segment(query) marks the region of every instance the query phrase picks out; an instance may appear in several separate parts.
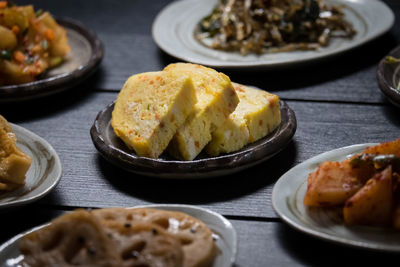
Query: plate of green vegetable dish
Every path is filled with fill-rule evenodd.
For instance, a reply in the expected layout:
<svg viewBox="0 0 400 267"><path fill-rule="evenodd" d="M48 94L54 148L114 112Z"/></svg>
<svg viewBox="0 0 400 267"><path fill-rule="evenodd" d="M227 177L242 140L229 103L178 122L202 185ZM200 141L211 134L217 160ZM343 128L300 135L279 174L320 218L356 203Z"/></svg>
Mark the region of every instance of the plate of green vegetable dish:
<svg viewBox="0 0 400 267"><path fill-rule="evenodd" d="M390 8L382 1L370 0L322 0L300 1L289 0L271 1L253 1L237 0L233 1L219 0L182 0L172 2L159 13L154 21L152 30L153 38L159 47L165 52L181 60L219 68L272 68L302 63L333 56L361 45L381 35L390 29L394 22L394 15Z"/></svg>

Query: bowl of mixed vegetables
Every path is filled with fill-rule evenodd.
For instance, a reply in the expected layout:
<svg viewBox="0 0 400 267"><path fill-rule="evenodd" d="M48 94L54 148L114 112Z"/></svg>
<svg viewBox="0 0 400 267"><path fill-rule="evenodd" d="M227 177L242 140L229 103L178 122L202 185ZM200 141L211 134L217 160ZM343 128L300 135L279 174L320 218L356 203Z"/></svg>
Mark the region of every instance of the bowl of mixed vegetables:
<svg viewBox="0 0 400 267"><path fill-rule="evenodd" d="M102 44L95 34L76 21L68 18L55 18L48 12L40 9L36 10L32 5L18 6L9 1L0 1L0 102L7 102L18 101L35 98L55 93L75 86L85 79L96 70L102 59L104 53Z"/></svg>
<svg viewBox="0 0 400 267"><path fill-rule="evenodd" d="M48 69L60 65L70 50L67 40L66 30L57 23L50 13L39 10L35 12L33 6L16 6L8 2L0 1L0 85L20 84L34 81L40 75Z"/></svg>

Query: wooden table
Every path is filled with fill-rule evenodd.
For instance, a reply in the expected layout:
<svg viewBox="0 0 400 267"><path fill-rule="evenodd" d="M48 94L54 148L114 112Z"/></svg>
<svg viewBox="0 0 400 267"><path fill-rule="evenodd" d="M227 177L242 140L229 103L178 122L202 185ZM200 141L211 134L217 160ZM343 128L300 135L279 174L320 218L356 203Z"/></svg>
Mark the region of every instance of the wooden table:
<svg viewBox="0 0 400 267"><path fill-rule="evenodd" d="M400 137L400 110L389 104L380 91L375 78L378 61L393 48L400 44L400 2L396 0L385 0L395 13L398 20L389 33L363 46L335 57L301 67L268 71L226 72L234 81L257 86L280 96L296 113L298 125L297 131L291 143L280 153L271 159L257 166L230 176L198 181L169 181L143 177L120 170L102 158L93 145L89 134L89 130L98 112L115 99L124 82L131 74L162 69L166 65L177 60L163 53L155 44L151 35L152 22L158 12L171 1L165 0L104 0L66 1L41 0L34 1L36 7L48 10L55 15L68 17L78 20L97 33L105 47L105 56L100 68L88 81L67 92L31 102L10 105L0 104L0 113L11 121L24 127L41 136L54 146L62 161L63 175L60 183L48 196L33 204L17 209L1 211L0 243L20 232L47 221L64 211L82 207L132 206L155 203L179 203L195 205L211 209L226 216L235 226L239 237L239 247L236 266L326 266L350 263L367 265L397 260L397 255L373 252L350 248L315 239L292 229L281 221L273 209L271 203L272 188L281 175L297 164L320 153L344 146L361 143L388 141ZM22 4L29 1L16 1Z"/></svg>

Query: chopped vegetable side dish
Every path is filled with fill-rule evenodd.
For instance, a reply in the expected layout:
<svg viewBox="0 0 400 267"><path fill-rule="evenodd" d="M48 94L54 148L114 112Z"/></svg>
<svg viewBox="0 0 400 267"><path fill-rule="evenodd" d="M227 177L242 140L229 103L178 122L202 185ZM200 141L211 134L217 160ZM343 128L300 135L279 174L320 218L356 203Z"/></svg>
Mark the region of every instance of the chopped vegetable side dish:
<svg viewBox="0 0 400 267"><path fill-rule="evenodd" d="M356 33L351 24L344 19L344 14L340 6L328 6L324 0L220 0L219 4L215 7L211 14L202 19L199 24L199 29L194 36L203 44L211 48L229 51L239 51L243 56L249 53L282 52L297 50L313 50L328 45L331 37L352 38ZM204 41L212 37L212 43Z"/></svg>
<svg viewBox="0 0 400 267"><path fill-rule="evenodd" d="M313 172L308 176L307 190L304 199L305 206L322 208L335 207L343 207L343 217L345 224L350 225L391 226L396 229L400 229L400 137L399 139L367 148L359 154L355 155L350 158L340 162L325 161Z"/></svg>
<svg viewBox="0 0 400 267"><path fill-rule="evenodd" d="M71 48L68 45L66 32L54 19L49 13L39 10L35 12L33 6L16 6L10 2L0 1L0 85L15 84L30 82L47 69L59 65Z"/></svg>

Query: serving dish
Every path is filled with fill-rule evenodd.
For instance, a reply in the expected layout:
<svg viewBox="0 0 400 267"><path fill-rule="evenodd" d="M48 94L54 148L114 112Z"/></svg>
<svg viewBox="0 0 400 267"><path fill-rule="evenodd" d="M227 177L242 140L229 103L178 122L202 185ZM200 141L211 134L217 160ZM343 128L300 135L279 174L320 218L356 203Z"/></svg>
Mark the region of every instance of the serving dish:
<svg viewBox="0 0 400 267"><path fill-rule="evenodd" d="M204 46L197 41L193 35L199 21L211 12L218 0L205 0L201 1L193 0L179 0L171 3L162 10L157 16L153 24L152 30L153 38L159 47L168 54L185 61L220 68L261 68L266 69L281 66L286 66L310 61L320 59L338 54L361 45L381 35L390 29L394 22L394 14L384 2L373 0L332 0L327 2L337 5L343 5L345 14L348 21L352 23L357 33L351 40L341 39L332 39L328 46L314 51L297 51L281 53L273 53L259 55L251 54L243 56L235 52L228 52L211 49Z"/></svg>
<svg viewBox="0 0 400 267"><path fill-rule="evenodd" d="M377 73L377 80L381 91L386 97L390 102L400 108L400 62L388 62L387 57L384 57L380 62L378 66ZM398 46L389 53L388 56L398 59L400 58L400 46Z"/></svg>
<svg viewBox="0 0 400 267"><path fill-rule="evenodd" d="M62 171L61 162L54 148L44 139L20 126L11 123L12 128L17 138L17 145L21 150L32 158L32 163L26 175L26 183L24 186L10 192L4 191L0 191L0 209L26 204L37 200L43 197L51 191L58 183L61 177Z"/></svg>
<svg viewBox="0 0 400 267"><path fill-rule="evenodd" d="M281 123L275 131L260 140L248 145L239 151L215 157L208 156L202 153L195 159L191 161L181 161L173 159L164 153L157 159L137 156L133 151L128 149L124 143L114 134L111 124L111 116L114 106L114 102L109 105L98 114L90 131L92 140L95 146L104 158L117 166L134 173L160 178L181 179L209 178L234 173L262 162L270 158L284 148L290 141L296 130L297 124L295 114L284 101L280 101L281 115Z"/></svg>
<svg viewBox="0 0 400 267"><path fill-rule="evenodd" d="M314 172L323 161L342 161L350 156L361 152L368 146L373 146L378 144L369 143L354 145L333 150L316 156L307 160L291 169L280 178L273 188L272 199L273 208L282 219L291 226L300 231L321 239L349 246L382 251L400 252L400 232L393 229L385 228L362 226L345 226L342 216L342 208L312 208L304 206L303 201L307 188L307 180L309 173Z"/></svg>
<svg viewBox="0 0 400 267"><path fill-rule="evenodd" d="M58 18L57 22L66 29L68 40L71 50L61 65L47 71L32 82L21 84L0 86L0 102L12 102L26 100L41 97L59 92L73 87L80 83L90 76L97 68L100 64L104 54L103 45L96 35L79 22L68 18Z"/></svg>
<svg viewBox="0 0 400 267"><path fill-rule="evenodd" d="M213 232L214 237L219 250L213 265L213 267L228 267L233 265L237 251L237 234L231 223L221 215L210 210L198 207L188 205L172 204L165 204L163 205L152 205L140 206L138 207L153 208L174 211L184 212L204 222ZM46 225L41 225L43 226L36 227L21 234L17 235L0 246L0 266L4 267L9 266L18 266L18 262L22 261L22 257L19 252L18 247L21 238L25 235Z"/></svg>

